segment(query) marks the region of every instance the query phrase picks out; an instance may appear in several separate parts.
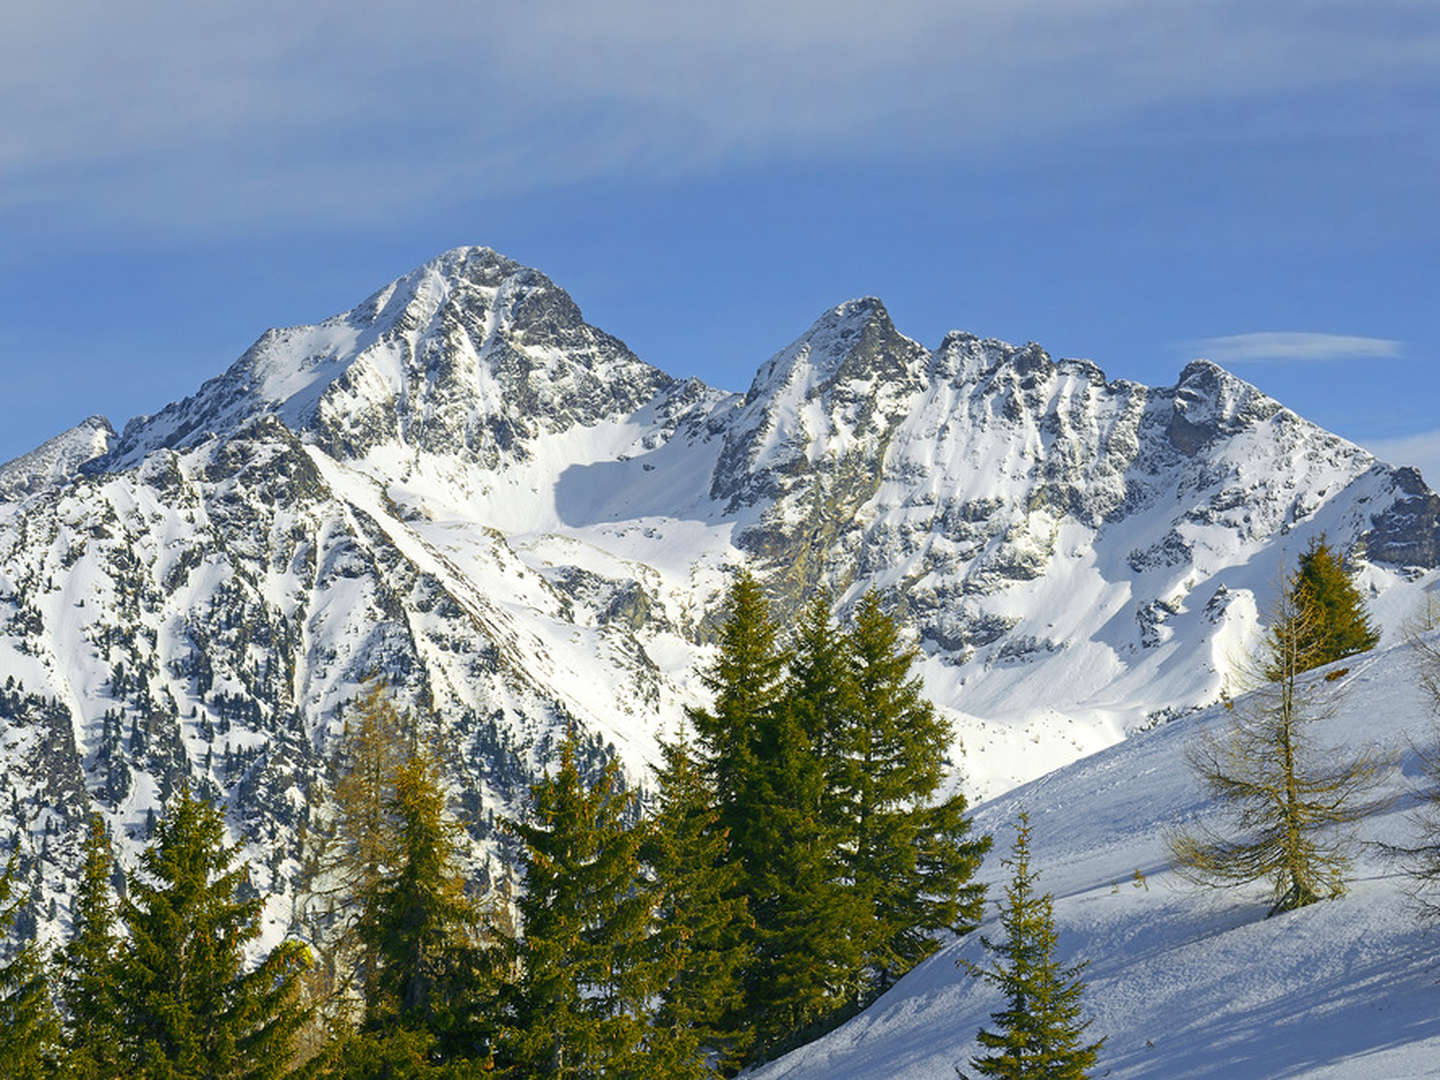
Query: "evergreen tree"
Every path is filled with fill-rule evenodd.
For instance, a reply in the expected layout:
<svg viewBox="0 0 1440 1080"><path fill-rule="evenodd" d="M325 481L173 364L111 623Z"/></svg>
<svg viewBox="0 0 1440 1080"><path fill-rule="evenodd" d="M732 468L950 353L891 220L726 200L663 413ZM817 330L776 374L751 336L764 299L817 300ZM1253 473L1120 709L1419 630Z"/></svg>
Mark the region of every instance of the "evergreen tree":
<svg viewBox="0 0 1440 1080"><path fill-rule="evenodd" d="M699 739L701 764L714 792L719 823L727 839L725 863L736 868L736 896L745 898L752 919L742 943L742 1009L721 1019L721 1029L752 1039L748 1061L761 1060L784 1048L802 1032L811 1033L851 1001L857 963L856 929L863 912L854 891L844 886L837 831L826 819L829 758L818 750L831 737L830 692L844 693L849 686L843 660L819 647L820 640L834 638L825 601L813 605L804 622L814 649L795 659L795 670L787 676L788 654L779 647L777 630L758 582L742 573L730 591L716 659L702 677L715 699L711 710L690 711Z"/></svg>
<svg viewBox="0 0 1440 1080"><path fill-rule="evenodd" d="M738 1063L746 1043L736 1032L725 1030L720 1018L734 1014L740 1003L740 966L746 954L742 944L749 919L746 899L736 893L739 865L725 862L726 842L712 799L683 733L677 742L661 742L664 764L655 770L657 791L642 854L656 896L650 945L658 959L659 991L646 1056L649 1077L688 1080L718 1075L708 1060L712 1051L722 1063Z"/></svg>
<svg viewBox="0 0 1440 1080"><path fill-rule="evenodd" d="M1227 886L1267 880L1272 884L1272 915L1343 893L1349 837L1336 828L1360 820L1370 809L1364 797L1377 786L1389 758L1376 748L1315 747L1307 729L1332 711L1333 692L1327 683L1300 679L1301 673L1315 666L1316 651L1324 647L1318 611L1293 592L1280 597L1257 667L1269 681L1233 707L1230 729L1222 736L1202 732L1186 748L1187 758L1206 788L1222 802L1229 821L1219 829L1204 826L1171 835L1168 844L1179 871L1200 885Z"/></svg>
<svg viewBox="0 0 1440 1080"><path fill-rule="evenodd" d="M117 991L124 1060L133 1069L153 1080L257 1080L282 1075L288 1067L292 1036L304 1019L298 1003L298 974L308 961L308 950L293 941L279 946L254 970L245 972L243 945L258 936L262 898L240 899L246 872L233 866L237 850L225 845L223 820L217 809L183 789L169 811L157 823L154 839L141 858L142 873L134 878L121 913L129 932L120 955Z"/></svg>
<svg viewBox="0 0 1440 1080"><path fill-rule="evenodd" d="M849 637L836 626L830 594L821 591L807 606L796 624L789 667L789 680L783 688L786 706L810 744L822 771L821 819L841 843L849 839L850 826L854 819L858 764L851 752L859 706Z"/></svg>
<svg viewBox="0 0 1440 1080"><path fill-rule="evenodd" d="M764 714L758 729L758 751L752 783L756 805L763 808L746 836L746 890L755 925L746 982L747 1008L759 1056L767 1056L837 1020L858 998L862 935L867 911L864 899L848 880L835 799L839 772L850 765L841 755L842 720L855 700L846 641L834 627L828 596L820 595L807 607L798 625L786 681L780 686L777 707Z"/></svg>
<svg viewBox="0 0 1440 1080"><path fill-rule="evenodd" d="M0 1063L4 1064L6 1077L12 1080L42 1080L54 1075L60 1052L60 1027L51 999L44 961L34 941L20 944L9 958L0 963ZM14 886L16 862L13 855L0 879L0 942L9 933L21 903Z"/></svg>
<svg viewBox="0 0 1440 1080"><path fill-rule="evenodd" d="M982 937L982 944L997 958L987 967L968 966L971 973L993 984L1007 1000L1004 1008L991 1014L996 1030L982 1029L976 1038L989 1053L971 1060L970 1065L979 1075L1013 1080L1083 1080L1093 1066L1105 1039L1085 1044L1083 1040L1091 1021L1082 1018L1083 973L1086 962L1062 967L1057 958L1052 896L1035 892L1036 871L1031 870L1029 844L1031 831L1027 815L1021 812L1011 858L1003 861L1013 872L999 911L1005 938L999 942Z"/></svg>
<svg viewBox="0 0 1440 1080"><path fill-rule="evenodd" d="M514 826L523 842L521 858L527 888L519 903L525 933L518 945L520 976L515 996L515 1021L505 1053L517 1076L556 1078L645 1075L646 1004L657 988L657 971L647 941L652 899L642 886L639 859L640 831L626 823L636 807L613 760L592 786L583 781L576 759L573 729L562 745L558 772L533 786L534 820Z"/></svg>
<svg viewBox="0 0 1440 1080"><path fill-rule="evenodd" d="M755 871L750 832L760 826L768 807L755 779L764 741L773 734L782 699L787 656L779 647L777 630L760 584L747 572L739 574L726 599L726 615L719 632L718 656L701 675L702 684L713 697L712 709L687 709L688 718L698 736L700 766L714 794L721 827L726 833L731 851L742 864L746 877Z"/></svg>
<svg viewBox="0 0 1440 1080"><path fill-rule="evenodd" d="M850 719L839 740L850 756L842 791L849 818L844 823L851 878L868 911L863 953L873 995L881 992L938 947L936 931L968 932L978 923L983 908L984 886L971 880L991 842L988 837L970 838L965 797L957 793L935 805L933 801L942 779L952 731L924 695L920 677L911 674L919 650L902 642L899 627L872 590L860 600L848 644L854 683Z"/></svg>
<svg viewBox="0 0 1440 1080"><path fill-rule="evenodd" d="M119 1072L118 1048L122 1036L117 1024L116 988L118 939L116 932L116 910L110 894L112 859L108 833L100 815L92 812L84 848L84 860L73 908L73 935L61 953L62 967L59 994L65 1017L66 1068L72 1077L106 1080Z"/></svg>
<svg viewBox="0 0 1440 1080"><path fill-rule="evenodd" d="M1314 638L1304 651L1307 667L1321 666L1350 655L1373 649L1379 642L1380 634L1369 615L1363 598L1346 571L1340 557L1326 542L1323 536L1312 542L1300 558L1298 568L1289 581L1290 603L1299 611L1307 614L1307 623Z"/></svg>
<svg viewBox="0 0 1440 1080"><path fill-rule="evenodd" d="M712 696L711 708L686 710L697 737L696 758L714 799L718 830L725 838L724 866L734 867L732 899L746 899L751 920L739 942L743 991L738 1008L718 1018L718 1026L732 1044L747 1042L760 1051L765 1045L764 1035L756 1045L757 1022L766 1006L757 998L773 992L765 962L755 954L758 943L779 913L775 898L761 899L762 881L775 869L765 864L777 847L773 781L762 779L762 770L775 768L766 758L779 742L787 659L761 586L748 572L741 572L727 593L715 660L701 672L701 682Z"/></svg>
<svg viewBox="0 0 1440 1080"><path fill-rule="evenodd" d="M397 1027L428 1038L427 1064L487 1057L488 1039L476 1007L486 991L486 952L481 943L482 912L466 893L458 846L462 829L445 814L445 794L433 758L419 750L397 770L389 809L397 824L397 863L383 874L359 923L359 938L375 961L372 997L366 1004L365 1031L384 1034ZM423 1040L407 1039L407 1049Z"/></svg>

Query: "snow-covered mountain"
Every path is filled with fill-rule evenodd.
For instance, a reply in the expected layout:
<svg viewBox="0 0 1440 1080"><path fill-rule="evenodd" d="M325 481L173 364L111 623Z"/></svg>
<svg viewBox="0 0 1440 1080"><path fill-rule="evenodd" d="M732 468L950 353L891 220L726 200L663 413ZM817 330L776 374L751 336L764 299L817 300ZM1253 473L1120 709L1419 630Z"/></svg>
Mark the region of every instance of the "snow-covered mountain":
<svg viewBox="0 0 1440 1080"><path fill-rule="evenodd" d="M459 802L472 818L478 860L491 850L493 814L514 810L571 718L640 778L656 744L697 696L717 600L738 567L756 571L787 615L822 585L846 606L871 585L901 604L924 648L927 689L957 725L956 780L974 795L994 794L1215 698L1283 569L1322 531L1351 557L1383 623L1398 626L1440 564L1440 502L1412 469L1392 469L1206 361L1189 364L1171 389L1108 380L1095 365L954 332L934 351L900 334L877 299L842 303L763 365L743 397L667 376L585 321L574 301L546 277L481 247L451 250L320 325L271 331L195 396L129 422L118 437L96 420L0 471L0 803L29 866L39 918L64 918L66 879L84 810L97 805L136 851L150 810L186 777L227 804L283 929L299 831L331 741L362 681L379 675L441 729Z"/></svg>
<svg viewBox="0 0 1440 1080"><path fill-rule="evenodd" d="M0 466L0 500L13 500L44 487L65 481L84 464L107 453L115 437L115 431L104 417L92 416L70 429L48 440L35 449Z"/></svg>
<svg viewBox="0 0 1440 1080"><path fill-rule="evenodd" d="M1311 747L1381 745L1396 755L1355 834L1347 895L1266 919L1271 897L1266 883L1217 891L1186 882L1174 872L1164 841L1168 830L1220 822L1220 809L1185 765L1184 745L1204 729L1224 731L1231 715L1221 706L1150 731L1009 792L975 809L976 825L996 838L979 877L990 883L988 916L978 933L946 945L863 1013L821 1039L747 1075L747 1080L951 1080L981 1050L974 1036L1003 1002L996 990L970 977L959 962L987 963L980 935L1004 940L995 907L1011 872L999 862L1008 856L1018 812L1029 814L1038 891L1053 893L1059 957L1065 965L1086 959L1084 1009L1094 1022L1087 1036L1107 1038L1092 1076L1122 1080L1273 1080L1400 1080L1434 1076L1440 1047L1440 986L1436 977L1437 927L1421 918L1413 901L1415 883L1381 845L1412 848L1426 840L1415 819L1418 801L1435 793L1416 748L1435 753L1434 706L1419 689L1414 649L1403 645L1339 662L1308 676L1308 684L1334 704L1334 713L1306 728Z"/></svg>

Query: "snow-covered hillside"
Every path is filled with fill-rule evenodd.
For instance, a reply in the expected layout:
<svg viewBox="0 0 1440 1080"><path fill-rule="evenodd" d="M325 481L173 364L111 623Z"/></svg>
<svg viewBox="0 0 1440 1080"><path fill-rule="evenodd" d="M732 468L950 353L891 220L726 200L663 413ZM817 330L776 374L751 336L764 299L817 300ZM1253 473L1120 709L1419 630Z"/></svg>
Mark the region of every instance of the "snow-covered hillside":
<svg viewBox="0 0 1440 1080"><path fill-rule="evenodd" d="M94 420L0 471L0 801L32 882L32 910L62 923L81 821L99 807L133 859L149 813L185 780L225 804L282 933L298 868L297 843L347 702L378 675L441 734L458 805L471 823L477 866L495 854L493 816L515 812L571 720L590 735L592 755L616 754L637 781L699 687L720 596L742 567L763 579L784 621L821 586L846 610L871 586L897 606L923 648L926 690L956 726L952 782L976 797L998 793L1220 696L1234 648L1252 632L1280 574L1320 532L1350 558L1389 637L1440 567L1440 502L1414 470L1390 468L1207 361L1192 362L1169 389L1107 379L1095 364L953 332L933 350L903 335L873 297L840 304L763 364L744 396L672 378L584 319L577 304L548 277L484 248L457 248L392 282L353 309L313 325L273 330L192 396L113 431Z"/></svg>
<svg viewBox="0 0 1440 1080"><path fill-rule="evenodd" d="M991 883L990 917L979 933L1000 937L994 914L1018 811L1029 813L1038 889L1053 893L1061 953L1066 962L1088 959L1086 1003L1095 1035L1107 1036L1094 1076L1114 1078L1399 1078L1435 1076L1440 1055L1440 927L1421 924L1409 900L1410 881L1375 844L1414 845L1418 835L1411 819L1425 779L1414 746L1433 746L1440 733L1416 683L1412 649L1402 646L1340 662L1311 677L1339 694L1337 712L1312 728L1317 745L1387 744L1399 755L1381 794L1393 800L1359 825L1350 891L1344 897L1267 919L1268 889L1261 885L1225 890L1200 889L1176 876L1163 843L1166 830L1212 818L1217 809L1185 766L1183 747L1199 730L1227 725L1230 716L1220 707L1168 723L979 806L975 821L997 841L981 875ZM755 1080L949 1080L979 1049L974 1036L1000 1002L996 991L963 973L956 961L984 962L977 934L943 948L865 1012L833 1033L752 1074ZM1322 674L1341 669L1349 673L1327 685Z"/></svg>

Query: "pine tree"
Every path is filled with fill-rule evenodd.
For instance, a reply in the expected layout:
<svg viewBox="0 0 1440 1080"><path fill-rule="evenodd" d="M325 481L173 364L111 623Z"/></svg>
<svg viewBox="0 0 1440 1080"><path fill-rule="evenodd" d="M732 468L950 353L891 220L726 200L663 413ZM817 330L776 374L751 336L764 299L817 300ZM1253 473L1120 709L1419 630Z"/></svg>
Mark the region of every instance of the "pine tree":
<svg viewBox="0 0 1440 1080"><path fill-rule="evenodd" d="M725 862L726 842L708 786L704 783L683 732L677 742L661 742L664 765L655 769L656 795L642 854L656 896L650 941L661 982L645 1056L650 1077L689 1080L718 1075L708 1059L712 1051L723 1065L740 1061L746 1041L723 1025L721 1018L733 1014L740 1004L740 966L746 955L743 943L749 918L746 899L736 893L739 865Z"/></svg>
<svg viewBox="0 0 1440 1080"><path fill-rule="evenodd" d="M575 733L571 731L562 745L558 772L533 786L534 820L514 825L524 845L521 854L526 890L519 903L525 933L517 948L521 975L515 994L516 1017L505 1055L518 1076L555 1078L645 1075L646 1004L657 988L657 972L647 944L652 898L642 887L638 851L643 835L626 821L634 812L635 799L612 760L592 786L583 780L576 759Z"/></svg>
<svg viewBox="0 0 1440 1080"><path fill-rule="evenodd" d="M56 1075L56 1063L60 1056L60 1028L51 998L44 960L34 941L21 944L8 959L0 963L0 1062L4 1063L6 1076L12 1080L41 1080ZM12 857L0 879L0 942L8 934L21 904L14 887L17 860Z"/></svg>
<svg viewBox="0 0 1440 1080"><path fill-rule="evenodd" d="M1021 812L1011 858L1003 861L1013 872L999 911L1005 938L996 942L982 936L982 945L997 958L987 967L968 966L971 974L990 982L1006 997L1006 1007L990 1015L996 1030L982 1029L976 1037L989 1054L971 1059L970 1065L979 1075L1007 1080L1084 1080L1105 1041L1083 1042L1091 1021L1082 1018L1083 973L1087 962L1062 967L1056 956L1057 943L1052 896L1035 892L1036 871L1031 868L1029 846L1031 830L1027 816Z"/></svg>
<svg viewBox="0 0 1440 1080"><path fill-rule="evenodd" d="M1321 666L1351 655L1372 649L1379 643L1380 634L1369 615L1363 598L1348 574L1339 555L1328 545L1323 536L1312 542L1300 558L1298 568L1288 582L1291 603L1298 611L1306 613L1313 638L1304 652L1308 667Z"/></svg>
<svg viewBox="0 0 1440 1080"><path fill-rule="evenodd" d="M486 1057L489 1051L483 1016L476 1015L476 1006L486 993L487 956L482 940L482 911L466 893L460 866L460 827L446 815L445 795L436 764L428 753L418 749L396 772L389 809L397 825L396 864L384 872L359 923L359 937L368 954L375 957L372 998L366 1002L365 1032L385 1034L397 1027L426 1037L426 1061L432 1064Z"/></svg>
<svg viewBox="0 0 1440 1080"><path fill-rule="evenodd" d="M863 957L875 994L882 992L914 965L938 949L937 931L969 932L978 923L983 908L984 886L971 880L990 845L989 837L970 838L965 797L957 793L935 805L933 801L942 779L952 731L924 695L920 677L911 674L919 650L902 642L899 627L872 590L860 600L848 644L854 683L851 718L839 739L851 758L843 790L848 812L846 846L850 854L850 876L869 913Z"/></svg>
<svg viewBox="0 0 1440 1080"><path fill-rule="evenodd" d="M1315 747L1308 728L1333 710L1333 691L1327 683L1299 678L1316 665L1314 656L1325 640L1317 625L1323 616L1293 593L1281 595L1256 666L1268 681L1232 707L1230 729L1222 736L1203 732L1186 747L1187 759L1205 787L1222 802L1229 821L1219 829L1204 826L1170 835L1169 846L1178 870L1197 884L1229 886L1267 880L1272 884L1272 915L1344 893L1349 837L1337 828L1357 821L1372 809L1364 798L1376 787L1389 758L1377 748Z"/></svg>
<svg viewBox="0 0 1440 1080"><path fill-rule="evenodd" d="M298 974L308 961L308 950L294 942L280 945L253 971L245 972L243 946L258 935L262 898L240 899L246 872L233 866L237 851L224 843L224 823L218 811L183 788L171 808L157 823L154 839L141 858L142 873L134 878L121 913L130 934L121 951L117 989L123 1056L129 1067L154 1080L257 1080L282 1075L287 1067L292 1036L304 1019L298 1004Z"/></svg>
<svg viewBox="0 0 1440 1080"><path fill-rule="evenodd" d="M119 1073L118 1047L122 1036L117 1024L116 990L118 938L116 932L116 909L111 897L112 857L108 833L100 814L91 813L85 845L82 872L73 907L73 934L61 953L62 967L59 995L65 1016L66 1067L72 1077L105 1080Z"/></svg>

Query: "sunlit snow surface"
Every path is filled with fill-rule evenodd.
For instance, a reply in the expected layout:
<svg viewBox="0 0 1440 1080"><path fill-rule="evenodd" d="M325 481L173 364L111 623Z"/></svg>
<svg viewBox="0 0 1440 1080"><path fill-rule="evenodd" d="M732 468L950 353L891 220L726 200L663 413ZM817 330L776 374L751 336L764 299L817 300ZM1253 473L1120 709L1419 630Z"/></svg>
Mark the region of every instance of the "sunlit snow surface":
<svg viewBox="0 0 1440 1080"><path fill-rule="evenodd" d="M995 848L980 876L991 883L989 913L980 933L1002 937L995 914L1017 812L1029 812L1038 889L1054 894L1060 953L1065 962L1088 959L1086 1002L1095 1035L1108 1038L1092 1076L1119 1078L1393 1078L1435 1076L1440 1070L1440 927L1422 926L1409 899L1410 880L1374 845L1415 843L1415 793L1425 782L1414 747L1438 738L1431 711L1416 688L1412 650L1403 646L1332 665L1350 671L1334 684L1341 694L1338 712L1312 728L1317 746L1383 742L1400 755L1383 792L1393 801L1360 825L1350 891L1345 897L1267 919L1264 886L1207 891L1182 880L1170 867L1164 841L1166 829L1208 819L1217 811L1184 764L1183 745L1200 729L1227 725L1230 717L1219 707L1158 727L979 806L976 826L995 835ZM949 944L861 1015L833 1033L749 1075L755 1080L951 1080L979 1049L974 1036L1001 1002L997 991L959 970L957 960L984 961L977 934ZM1133 884L1137 868L1146 887Z"/></svg>

